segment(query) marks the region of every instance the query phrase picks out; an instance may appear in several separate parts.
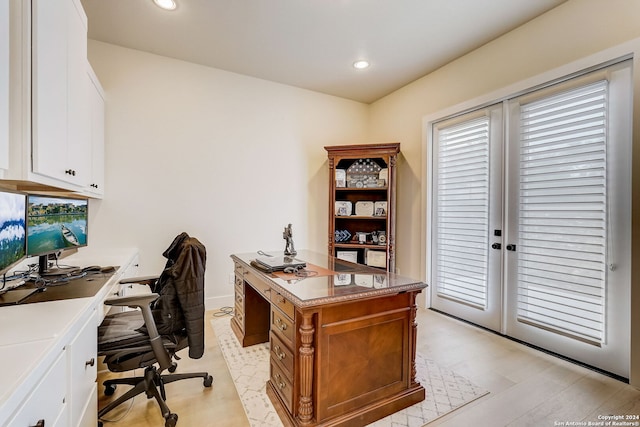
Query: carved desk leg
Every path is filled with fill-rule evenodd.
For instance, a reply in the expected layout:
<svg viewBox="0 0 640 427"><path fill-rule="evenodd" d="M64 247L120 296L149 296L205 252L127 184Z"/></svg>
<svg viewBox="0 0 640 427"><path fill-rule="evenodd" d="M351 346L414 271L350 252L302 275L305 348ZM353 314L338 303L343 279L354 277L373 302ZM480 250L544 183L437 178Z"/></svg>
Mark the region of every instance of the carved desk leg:
<svg viewBox="0 0 640 427"><path fill-rule="evenodd" d="M303 424L309 424L312 420L314 411L312 397L314 354L315 348L312 346L315 330L313 323L313 312L307 314L303 314L300 328L301 340L301 346L299 350L300 374L300 387L299 408L298 419Z"/></svg>
<svg viewBox="0 0 640 427"><path fill-rule="evenodd" d="M411 336L410 340L411 346L411 377L410 384L412 387L418 385L416 378L417 374L416 363L417 332L418 325L416 320L417 310L416 300L417 294L416 292L413 292L411 298L411 309L410 313L411 331Z"/></svg>

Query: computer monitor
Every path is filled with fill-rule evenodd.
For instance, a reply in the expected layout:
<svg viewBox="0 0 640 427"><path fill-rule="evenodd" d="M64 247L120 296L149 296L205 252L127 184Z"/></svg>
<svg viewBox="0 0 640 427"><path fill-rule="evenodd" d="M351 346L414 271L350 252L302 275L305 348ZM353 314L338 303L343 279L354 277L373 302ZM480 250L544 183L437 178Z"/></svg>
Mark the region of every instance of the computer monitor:
<svg viewBox="0 0 640 427"><path fill-rule="evenodd" d="M0 276L0 282L4 282L4 274L13 266L23 259L26 254L26 195L18 193L6 191L0 191Z"/></svg>
<svg viewBox="0 0 640 427"><path fill-rule="evenodd" d="M27 256L39 256L39 275L63 273L50 270L48 264L48 255L62 251L87 246L88 203L88 199L78 199L66 197L33 195L29 195L27 205Z"/></svg>

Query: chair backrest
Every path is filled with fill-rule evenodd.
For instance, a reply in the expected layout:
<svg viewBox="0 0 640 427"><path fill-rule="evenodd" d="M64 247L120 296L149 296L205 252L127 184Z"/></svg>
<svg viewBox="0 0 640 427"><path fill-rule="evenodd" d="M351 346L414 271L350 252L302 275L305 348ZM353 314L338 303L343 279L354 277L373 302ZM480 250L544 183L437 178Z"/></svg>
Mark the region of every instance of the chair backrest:
<svg viewBox="0 0 640 427"><path fill-rule="evenodd" d="M194 238L183 232L177 236L169 247L163 254L167 259L166 265L152 291L161 295L152 307L155 320L160 334L164 335L175 334L187 334L189 349L189 358L200 358L204 351L204 280L206 264L206 249L198 239Z"/></svg>

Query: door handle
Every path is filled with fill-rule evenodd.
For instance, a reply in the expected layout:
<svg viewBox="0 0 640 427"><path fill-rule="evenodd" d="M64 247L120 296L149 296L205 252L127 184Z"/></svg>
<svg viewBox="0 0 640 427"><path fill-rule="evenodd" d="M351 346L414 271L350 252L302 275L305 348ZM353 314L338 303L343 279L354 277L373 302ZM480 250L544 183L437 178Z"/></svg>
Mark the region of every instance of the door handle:
<svg viewBox="0 0 640 427"><path fill-rule="evenodd" d="M493 243L491 247L493 248L491 249L495 249L497 250L501 249L501 244L499 243Z"/></svg>

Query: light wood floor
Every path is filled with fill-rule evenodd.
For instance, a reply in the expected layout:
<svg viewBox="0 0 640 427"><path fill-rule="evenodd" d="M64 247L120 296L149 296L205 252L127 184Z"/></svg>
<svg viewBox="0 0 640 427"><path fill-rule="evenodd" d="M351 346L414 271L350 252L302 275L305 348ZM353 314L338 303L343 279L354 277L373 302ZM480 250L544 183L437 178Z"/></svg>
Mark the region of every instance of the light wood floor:
<svg viewBox="0 0 640 427"><path fill-rule="evenodd" d="M597 416L616 415L640 415L640 391L624 383L530 348L486 331L429 310L420 310L418 314L418 351L427 357L465 377L488 390L489 394L429 424L429 427L445 427L556 426L585 421L599 421ZM169 408L179 415L178 427L204 426L229 427L243 427L249 425L232 381L208 320L215 314L207 311L207 327L205 356L198 360L191 360L185 355L179 363L179 372L207 370L214 378L213 388L204 388L200 379L180 381L166 386ZM139 395L132 405L126 404L108 414L109 420L123 417L119 422L105 423L105 427L114 426L164 426L163 421L155 401ZM103 396L103 388L98 386L99 406L104 406L109 399ZM98 379L100 383L112 374L102 373Z"/></svg>

